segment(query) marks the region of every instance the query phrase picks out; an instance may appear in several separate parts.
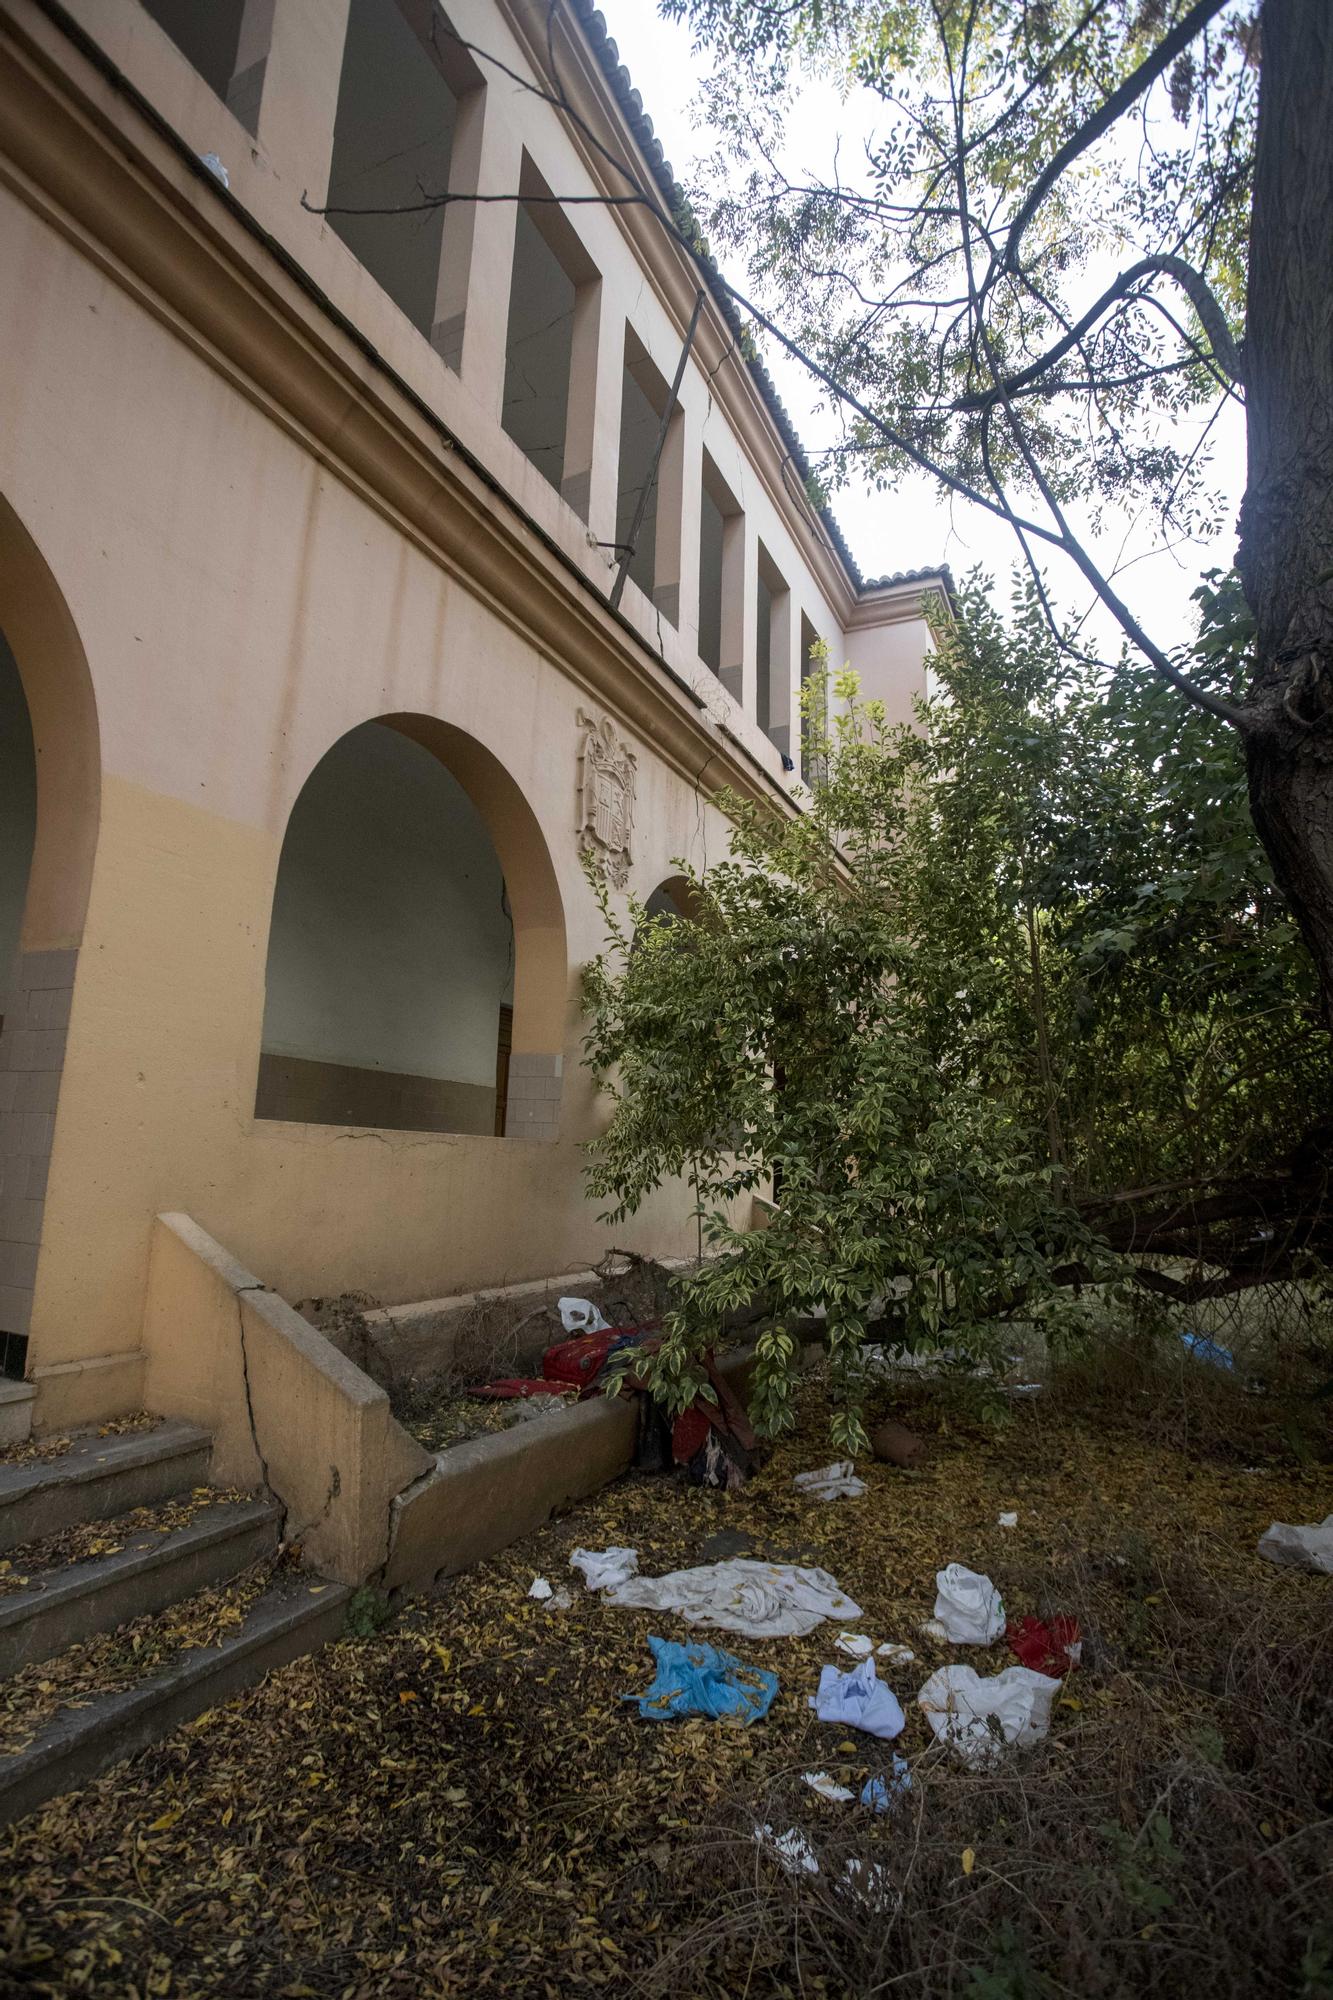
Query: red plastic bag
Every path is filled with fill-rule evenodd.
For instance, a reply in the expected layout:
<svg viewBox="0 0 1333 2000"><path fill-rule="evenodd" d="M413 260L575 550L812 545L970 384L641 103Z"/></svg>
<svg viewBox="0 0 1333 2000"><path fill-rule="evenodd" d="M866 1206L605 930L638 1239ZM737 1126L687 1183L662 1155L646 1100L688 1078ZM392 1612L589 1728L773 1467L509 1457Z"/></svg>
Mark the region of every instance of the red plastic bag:
<svg viewBox="0 0 1333 2000"><path fill-rule="evenodd" d="M620 1327L577 1336L557 1343L545 1351L542 1362L542 1374L549 1381L582 1389L593 1383L604 1363L610 1347L625 1336L627 1329Z"/></svg>
<svg viewBox="0 0 1333 2000"><path fill-rule="evenodd" d="M1076 1618L1058 1613L1047 1622L1029 1614L1006 1628L1007 1645L1022 1665L1053 1678L1062 1678L1080 1663L1082 1643L1081 1629Z"/></svg>

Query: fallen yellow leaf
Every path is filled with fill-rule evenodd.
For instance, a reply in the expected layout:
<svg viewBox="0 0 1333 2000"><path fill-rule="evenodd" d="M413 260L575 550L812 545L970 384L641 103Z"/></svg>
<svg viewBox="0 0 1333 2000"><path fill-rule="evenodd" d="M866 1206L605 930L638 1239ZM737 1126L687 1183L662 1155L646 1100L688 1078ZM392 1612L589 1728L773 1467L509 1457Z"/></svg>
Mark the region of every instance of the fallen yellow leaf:
<svg viewBox="0 0 1333 2000"><path fill-rule="evenodd" d="M962 1871L965 1876L969 1876L973 1871L975 1863L975 1850L968 1846L963 1852L961 1858Z"/></svg>

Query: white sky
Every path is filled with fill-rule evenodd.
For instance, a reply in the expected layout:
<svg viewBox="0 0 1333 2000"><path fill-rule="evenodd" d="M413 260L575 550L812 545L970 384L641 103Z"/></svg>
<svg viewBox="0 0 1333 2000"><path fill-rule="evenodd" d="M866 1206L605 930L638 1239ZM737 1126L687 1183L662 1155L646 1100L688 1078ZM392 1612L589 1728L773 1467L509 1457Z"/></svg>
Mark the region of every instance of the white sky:
<svg viewBox="0 0 1333 2000"><path fill-rule="evenodd" d="M978 562L1004 585L1019 553L1009 528L963 501L950 502L922 475L905 479L891 495L855 485L837 492L833 510L866 576L948 562L958 577ZM1157 547L1154 522L1139 530L1128 513L1108 518L1102 534L1088 536L1104 570L1128 559L1115 584L1120 594L1157 643L1172 647L1193 635L1195 610L1188 597L1205 568L1230 566L1235 546L1234 521L1244 483L1244 424L1233 403L1215 427L1206 453L1214 485L1225 497L1223 532L1210 542L1192 542L1169 553ZM695 125L692 104L701 71L690 47L688 27L660 19L655 0L600 0L607 25L679 180L690 184L696 160L708 151L708 133ZM857 114L828 87L808 89L788 126L789 153L796 162L822 167L838 134L847 137ZM816 408L818 386L782 352L767 352L767 363L804 444L814 450L834 439L831 418ZM1048 568L1049 586L1062 612L1082 615L1092 602L1092 592L1064 557L1052 551ZM1098 607L1088 625L1104 645L1118 651L1119 630ZM734 280L744 288L746 273L736 270ZM1186 432L1192 445L1198 428Z"/></svg>

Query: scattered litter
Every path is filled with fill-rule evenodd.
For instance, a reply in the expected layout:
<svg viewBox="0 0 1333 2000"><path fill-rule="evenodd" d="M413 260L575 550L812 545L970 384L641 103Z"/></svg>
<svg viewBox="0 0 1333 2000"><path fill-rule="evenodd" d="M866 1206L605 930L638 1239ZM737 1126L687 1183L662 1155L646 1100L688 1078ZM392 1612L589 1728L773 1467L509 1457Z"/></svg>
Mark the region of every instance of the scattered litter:
<svg viewBox="0 0 1333 2000"><path fill-rule="evenodd" d="M516 1400L514 1413L516 1421L542 1421L560 1413L566 1407L563 1397L546 1395Z"/></svg>
<svg viewBox="0 0 1333 2000"><path fill-rule="evenodd" d="M1191 1357L1201 1362L1227 1370L1233 1370L1235 1365L1233 1353L1203 1334L1181 1330L1179 1336L1182 1346Z"/></svg>
<svg viewBox="0 0 1333 2000"><path fill-rule="evenodd" d="M753 1837L756 1844L769 1849L789 1876L820 1874L819 1864L808 1838L797 1827L776 1836L771 1824L754 1826ZM893 1888L886 1869L880 1864L852 1856L845 1860L839 1887L878 1908L901 1905L901 1895Z"/></svg>
<svg viewBox="0 0 1333 2000"><path fill-rule="evenodd" d="M876 1459L903 1468L911 1467L921 1462L926 1457L926 1447L922 1439L903 1425L893 1420L886 1420L876 1431L872 1439L872 1452Z"/></svg>
<svg viewBox="0 0 1333 2000"><path fill-rule="evenodd" d="M553 1590L549 1598L546 1602L546 1609L548 1613L555 1611L563 1611L571 1609L573 1600L570 1591L566 1588L560 1587Z"/></svg>
<svg viewBox="0 0 1333 2000"><path fill-rule="evenodd" d="M647 1641L657 1667L654 1679L645 1695L623 1695L622 1700L638 1704L641 1719L665 1719L696 1714L748 1724L766 1715L778 1689L778 1676L769 1670L746 1667L732 1655L706 1644L684 1645L650 1636Z"/></svg>
<svg viewBox="0 0 1333 2000"><path fill-rule="evenodd" d="M527 1593L528 1597L536 1600L543 1601L550 1599L553 1594L553 1587L545 1577L535 1577Z"/></svg>
<svg viewBox="0 0 1333 2000"><path fill-rule="evenodd" d="M950 1665L936 1670L921 1688L917 1699L935 1736L974 1768L985 1768L998 1760L1005 1746L1033 1744L1048 1734L1051 1703L1062 1687L1060 1681L1020 1665L983 1679L970 1666Z"/></svg>
<svg viewBox="0 0 1333 2000"><path fill-rule="evenodd" d="M876 1647L876 1656L891 1666L904 1666L914 1663L916 1656L911 1648L899 1642L888 1642Z"/></svg>
<svg viewBox="0 0 1333 2000"><path fill-rule="evenodd" d="M823 1570L742 1559L677 1571L655 1578L637 1576L607 1592L603 1601L629 1608L678 1611L690 1624L717 1627L758 1639L805 1635L826 1619L860 1618L862 1609L844 1594L833 1577Z"/></svg>
<svg viewBox="0 0 1333 2000"><path fill-rule="evenodd" d="M1044 1393L1044 1384L1037 1382L1030 1383L1021 1383L1009 1385L1008 1394L1014 1397L1027 1398L1035 1398Z"/></svg>
<svg viewBox="0 0 1333 2000"><path fill-rule="evenodd" d="M822 1797L832 1803L839 1803L849 1801L854 1797L852 1790L837 1783L828 1772L804 1772L803 1782Z"/></svg>
<svg viewBox="0 0 1333 2000"><path fill-rule="evenodd" d="M921 1636L937 1646L949 1643L949 1634L944 1624L937 1617L922 1621L918 1629Z"/></svg>
<svg viewBox="0 0 1333 2000"><path fill-rule="evenodd" d="M218 155L214 152L207 152L199 156L201 164L220 182L224 189L229 189L230 184L228 171Z"/></svg>
<svg viewBox="0 0 1333 2000"><path fill-rule="evenodd" d="M1042 1674L1060 1679L1080 1664L1082 1653L1082 1636L1078 1620L1066 1614L1058 1614L1045 1621L1029 1614L1006 1628L1006 1642L1021 1664Z"/></svg>
<svg viewBox="0 0 1333 2000"><path fill-rule="evenodd" d="M803 1872L812 1875L819 1874L819 1866L808 1839L798 1828L789 1828L783 1835L775 1835L771 1824L755 1825L753 1836L756 1843L770 1848L787 1874L794 1876Z"/></svg>
<svg viewBox="0 0 1333 2000"><path fill-rule="evenodd" d="M943 1625L945 1637L950 1643L988 1646L1005 1631L1005 1614L1000 1594L988 1576L974 1572L957 1562L937 1572L937 1594L934 1616Z"/></svg>
<svg viewBox="0 0 1333 2000"><path fill-rule="evenodd" d="M822 1667L818 1692L808 1700L820 1721L847 1725L885 1739L896 1737L905 1728L905 1717L898 1701L887 1685L878 1680L874 1660L866 1659L856 1668L843 1672L832 1666Z"/></svg>
<svg viewBox="0 0 1333 2000"><path fill-rule="evenodd" d="M1297 1525L1273 1522L1257 1544L1260 1555L1277 1564L1305 1568L1324 1574L1333 1574L1333 1512L1319 1524Z"/></svg>
<svg viewBox="0 0 1333 2000"><path fill-rule="evenodd" d="M564 1330L571 1334L597 1333L609 1330L609 1323L596 1305L584 1298L565 1296L558 1299L557 1304Z"/></svg>
<svg viewBox="0 0 1333 2000"><path fill-rule="evenodd" d="M907 1759L896 1751L893 1755L891 1774L887 1777L881 1774L870 1777L863 1786L860 1796L861 1804L881 1814L895 1808L912 1786L912 1775Z"/></svg>
<svg viewBox="0 0 1333 2000"><path fill-rule="evenodd" d="M865 1659L874 1649L873 1641L866 1636L848 1631L838 1633L835 1643L837 1650L857 1660Z"/></svg>
<svg viewBox="0 0 1333 2000"><path fill-rule="evenodd" d="M882 1864L853 1856L848 1857L844 1865L842 1886L858 1899L881 1912L891 1907L896 1912L902 1905L902 1894L894 1889L887 1871Z"/></svg>
<svg viewBox="0 0 1333 2000"><path fill-rule="evenodd" d="M1010 1512L1001 1512L998 1517L997 1525L1005 1529L1015 1529L1018 1524L1018 1514L1015 1510Z"/></svg>
<svg viewBox="0 0 1333 2000"><path fill-rule="evenodd" d="M854 1461L848 1460L833 1463L825 1467L795 1475L791 1484L799 1491L815 1499L830 1502L840 1497L859 1497L867 1491L866 1483L854 1474Z"/></svg>
<svg viewBox="0 0 1333 2000"><path fill-rule="evenodd" d="M570 1557L570 1566L579 1570L589 1591L593 1592L611 1589L625 1582L638 1573L638 1554L633 1548L613 1546L599 1552L577 1547Z"/></svg>

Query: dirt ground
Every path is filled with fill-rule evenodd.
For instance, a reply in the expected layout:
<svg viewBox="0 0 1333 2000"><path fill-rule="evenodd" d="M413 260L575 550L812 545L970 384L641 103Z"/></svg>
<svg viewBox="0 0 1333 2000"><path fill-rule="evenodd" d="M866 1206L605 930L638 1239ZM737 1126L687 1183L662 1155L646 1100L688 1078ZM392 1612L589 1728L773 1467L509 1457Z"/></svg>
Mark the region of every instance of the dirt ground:
<svg viewBox="0 0 1333 2000"><path fill-rule="evenodd" d="M1262 1563L1254 1544L1271 1519L1318 1520L1333 1504L1327 1462L1235 1404L1229 1426L1135 1424L1127 1396L1080 1408L1054 1397L1020 1405L996 1428L923 1391L878 1398L928 1436L930 1462L911 1473L871 1464L865 1497L824 1504L795 1494L791 1475L827 1460L819 1389L810 1387L801 1426L743 1492L728 1496L634 1474L385 1626L290 1668L0 1837L10 1907L0 1932L0 1991L57 1995L454 1996L901 1994L996 2000L1151 1993L1333 1996L1333 1711L1333 1582ZM605 1606L568 1569L573 1547L632 1544L646 1574L740 1552L821 1564L864 1609L857 1630L914 1646L917 1663L886 1675L906 1709L911 1797L890 1817L816 1798L799 1774L824 1769L854 1790L888 1762L888 1747L816 1722L807 1705L837 1632L763 1643L701 1633L781 1677L770 1718L751 1728L642 1721L620 1700L652 1679L646 1635L688 1636L678 1619ZM953 1559L992 1575L1011 1615L1069 1609L1082 1619L1088 1650L1056 1708L1050 1741L993 1775L962 1771L933 1745L914 1697L930 1669L949 1657L994 1672L1010 1655L931 1647L916 1629L933 1609L935 1570ZM752 1840L755 1822L803 1828L822 1867L796 1882ZM552 1611L525 1595L535 1575L573 1587L572 1609ZM873 1899L841 1883L848 1852L882 1868Z"/></svg>

